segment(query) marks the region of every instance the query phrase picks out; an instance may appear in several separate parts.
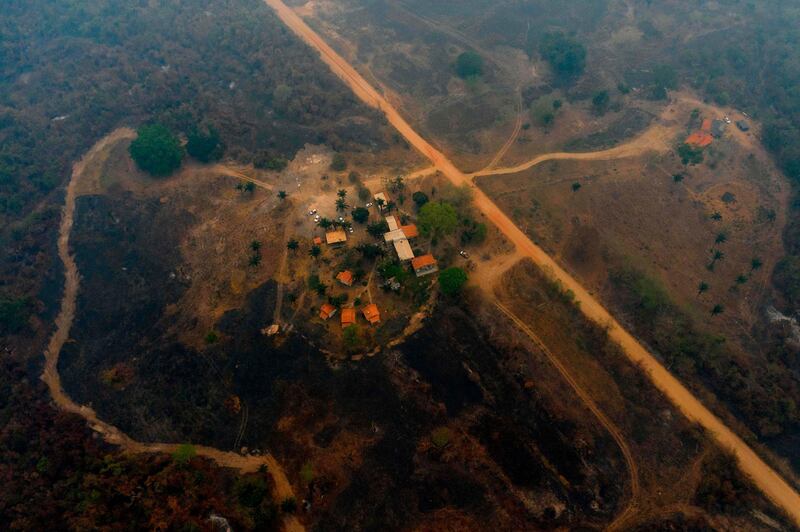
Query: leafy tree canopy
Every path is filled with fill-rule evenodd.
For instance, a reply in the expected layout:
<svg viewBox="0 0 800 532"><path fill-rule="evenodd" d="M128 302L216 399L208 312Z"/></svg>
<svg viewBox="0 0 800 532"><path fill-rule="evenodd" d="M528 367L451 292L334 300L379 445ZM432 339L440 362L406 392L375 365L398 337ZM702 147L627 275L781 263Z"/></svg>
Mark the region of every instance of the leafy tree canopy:
<svg viewBox="0 0 800 532"><path fill-rule="evenodd" d="M463 79L472 79L481 76L483 72L483 60L481 56L472 51L467 51L460 54L457 59L455 67L457 75Z"/></svg>
<svg viewBox="0 0 800 532"><path fill-rule="evenodd" d="M585 67L586 51L585 47L580 43L561 32L552 32L544 35L541 41L539 49L542 58L548 62L556 75L563 78L570 78L580 76L583 72Z"/></svg>
<svg viewBox="0 0 800 532"><path fill-rule="evenodd" d="M455 209L451 204L444 202L426 203L420 210L418 220L421 232L427 236L438 236L452 234L458 226L458 215Z"/></svg>
<svg viewBox="0 0 800 532"><path fill-rule="evenodd" d="M353 210L351 214L354 221L362 224L368 221L369 215L369 210L363 207L358 207Z"/></svg>
<svg viewBox="0 0 800 532"><path fill-rule="evenodd" d="M458 267L451 267L444 270L439 273L439 281L442 292L448 296L453 296L459 293L468 279L467 273L462 269Z"/></svg>
<svg viewBox="0 0 800 532"><path fill-rule="evenodd" d="M417 191L412 194L412 199L417 206L421 207L429 201L428 195L421 191Z"/></svg>
<svg viewBox="0 0 800 532"><path fill-rule="evenodd" d="M188 134L188 141L186 147L188 154L194 158L205 163L218 160L222 158L224 151L224 146L217 131L211 126L206 133L196 128Z"/></svg>
<svg viewBox="0 0 800 532"><path fill-rule="evenodd" d="M178 138L173 135L165 126L158 124L154 124L141 127L138 131L138 137L130 144L129 151L132 158L143 171L155 176L168 176L180 167L184 155L184 151Z"/></svg>

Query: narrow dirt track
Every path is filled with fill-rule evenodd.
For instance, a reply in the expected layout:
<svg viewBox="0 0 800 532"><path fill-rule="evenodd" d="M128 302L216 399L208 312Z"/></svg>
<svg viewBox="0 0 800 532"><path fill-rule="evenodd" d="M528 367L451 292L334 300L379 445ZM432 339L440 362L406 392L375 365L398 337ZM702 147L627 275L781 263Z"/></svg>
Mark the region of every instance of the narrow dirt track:
<svg viewBox="0 0 800 532"><path fill-rule="evenodd" d="M525 334L530 338L537 347L541 350L583 403L595 416L600 424L605 428L615 441L621 452L628 468L631 493L627 507L621 512L609 526L608 530L619 530L632 517L636 514L640 492L640 487L638 469L636 462L620 430L602 411L593 400L590 395L574 378L567 367L555 356L534 331L506 306L498 301L494 301L497 308L504 314Z"/></svg>
<svg viewBox="0 0 800 532"><path fill-rule="evenodd" d="M521 90L518 86L516 89L517 97L517 117L515 121L515 125L510 136L487 165L483 171L491 170L497 166L517 139L521 131L524 119L522 104L522 95Z"/></svg>
<svg viewBox="0 0 800 532"><path fill-rule="evenodd" d="M618 343L631 361L642 368L657 388L663 392L687 418L703 426L721 446L732 451L738 457L741 468L765 494L800 526L800 495L738 436L710 411L609 314L607 310L549 256L525 235L486 194L472 184L471 177L458 170L447 158L419 135L358 73L287 6L279 0L265 0L283 22L305 42L320 52L321 59L367 104L383 111L387 119L418 151L431 160L436 167L456 185L468 184L473 187L475 206L496 225L521 253L530 258L539 266L552 273L565 289L572 291L586 317L607 328L610 338ZM621 157L627 152L621 147L605 151L607 157L612 152ZM497 173L513 173L520 170L516 168Z"/></svg>
<svg viewBox="0 0 800 532"><path fill-rule="evenodd" d="M489 167L466 175L470 178L483 176L504 175L513 174L524 171L544 162L552 160L585 160L594 161L611 160L638 156L648 152L663 152L670 149L669 140L675 130L661 125L655 125L650 127L639 136L628 142L606 150L591 152L557 152L542 154L528 161L512 167L496 168Z"/></svg>
<svg viewBox="0 0 800 532"><path fill-rule="evenodd" d="M99 419L95 411L89 407L75 403L63 389L58 371L58 359L64 343L68 340L75 313L80 278L76 262L69 250L69 240L73 224L78 182L86 167L105 147L124 139L134 138L137 133L127 128L119 128L96 143L73 168L71 178L67 188L57 244L59 256L63 263L65 274L64 292L59 313L55 321L56 327L45 352L45 364L42 379L47 385L53 400L60 409L82 416L94 431L100 434L106 442L119 446L125 452L136 454L143 453L172 453L178 449L179 443L143 443L132 439L116 427ZM245 456L205 446L195 446L197 454L215 461L221 466L247 472L257 471L261 465L266 465L275 485L274 495L279 502L293 496L293 489L279 464L272 456ZM293 515L284 519L284 528L290 532L299 532L305 529Z"/></svg>

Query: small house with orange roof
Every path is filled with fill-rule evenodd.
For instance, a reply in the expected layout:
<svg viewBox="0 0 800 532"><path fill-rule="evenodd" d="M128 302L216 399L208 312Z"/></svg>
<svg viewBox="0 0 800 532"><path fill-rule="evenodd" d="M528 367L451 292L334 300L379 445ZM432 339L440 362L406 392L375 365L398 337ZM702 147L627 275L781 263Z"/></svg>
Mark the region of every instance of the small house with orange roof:
<svg viewBox="0 0 800 532"><path fill-rule="evenodd" d="M407 224L409 225L404 225L400 227L400 228L407 239L415 238L419 236L419 233L416 224Z"/></svg>
<svg viewBox="0 0 800 532"><path fill-rule="evenodd" d="M372 325L376 325L380 323L380 313L377 305L373 303L368 305L361 310L365 318Z"/></svg>
<svg viewBox="0 0 800 532"><path fill-rule="evenodd" d="M319 316L322 320L327 320L335 315L337 311L337 309L335 306L328 303L326 303L321 306Z"/></svg>
<svg viewBox="0 0 800 532"><path fill-rule="evenodd" d="M342 328L345 328L356 323L356 310L353 308L345 308L341 310L341 324Z"/></svg>
<svg viewBox="0 0 800 532"><path fill-rule="evenodd" d="M703 120L701 129L692 133L686 138L685 143L692 146L702 148L706 147L712 144L713 141L712 130L713 125L712 120L707 118Z"/></svg>
<svg viewBox="0 0 800 532"><path fill-rule="evenodd" d="M338 273L336 277L337 280L344 285L349 287L352 286L354 279L353 273L349 270L345 270Z"/></svg>
<svg viewBox="0 0 800 532"><path fill-rule="evenodd" d="M412 258L411 265L417 277L420 277L434 273L438 270L437 260L430 254Z"/></svg>
<svg viewBox="0 0 800 532"><path fill-rule="evenodd" d="M322 238L318 236L317 236L313 238L313 244L318 246L322 244Z"/></svg>

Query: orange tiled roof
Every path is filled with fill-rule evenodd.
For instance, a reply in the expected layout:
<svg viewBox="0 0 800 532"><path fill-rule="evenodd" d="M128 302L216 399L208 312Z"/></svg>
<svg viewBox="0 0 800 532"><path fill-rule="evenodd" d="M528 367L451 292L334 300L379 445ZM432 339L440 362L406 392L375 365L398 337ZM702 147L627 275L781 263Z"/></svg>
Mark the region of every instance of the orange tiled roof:
<svg viewBox="0 0 800 532"><path fill-rule="evenodd" d="M375 324L380 323L380 313L378 308L376 304L368 304L362 311L364 316L371 324Z"/></svg>
<svg viewBox="0 0 800 532"><path fill-rule="evenodd" d="M330 304L326 303L321 306L319 316L321 319L326 320L333 316L337 311L336 307Z"/></svg>
<svg viewBox="0 0 800 532"><path fill-rule="evenodd" d="M321 245L322 243L322 238L318 236L313 238L313 243L316 245Z"/></svg>
<svg viewBox="0 0 800 532"><path fill-rule="evenodd" d="M699 147L707 147L713 142L713 138L711 134L703 131L699 131L693 133L686 138L685 143L691 145Z"/></svg>
<svg viewBox="0 0 800 532"><path fill-rule="evenodd" d="M712 120L708 118L707 118L703 120L701 128L701 131L705 132L710 133L712 129Z"/></svg>
<svg viewBox="0 0 800 532"><path fill-rule="evenodd" d="M350 270L345 270L336 275L336 279L343 284L347 286L352 286L353 282L353 274Z"/></svg>
<svg viewBox="0 0 800 532"><path fill-rule="evenodd" d="M341 312L341 324L343 328L356 323L356 312L354 308L344 308Z"/></svg>
<svg viewBox="0 0 800 532"><path fill-rule="evenodd" d="M416 224L409 224L400 227L406 238L414 238L418 237L419 233Z"/></svg>
<svg viewBox="0 0 800 532"><path fill-rule="evenodd" d="M411 262L414 269L415 270L428 266L436 264L436 259L430 254L428 254L413 258Z"/></svg>

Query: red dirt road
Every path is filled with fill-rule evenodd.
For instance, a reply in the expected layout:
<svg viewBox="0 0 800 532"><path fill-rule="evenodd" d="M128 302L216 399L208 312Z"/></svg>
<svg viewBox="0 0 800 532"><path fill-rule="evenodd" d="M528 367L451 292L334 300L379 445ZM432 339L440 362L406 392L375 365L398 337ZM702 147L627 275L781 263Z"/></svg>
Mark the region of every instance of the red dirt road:
<svg viewBox="0 0 800 532"><path fill-rule="evenodd" d="M631 361L639 365L658 388L691 420L703 425L721 446L735 453L742 469L765 494L800 526L800 495L738 436L711 412L610 315L608 311L550 257L530 240L500 209L494 202L472 183L471 178L456 168L450 160L419 135L379 93L348 63L340 56L296 14L280 0L265 0L283 22L305 42L320 52L321 59L367 104L384 112L388 120L406 140L425 156L456 185L468 184L472 187L476 207L505 234L521 254L530 258L540 267L552 273L553 277L560 281L564 288L573 292L582 312L593 321L607 327L611 338L618 343Z"/></svg>

